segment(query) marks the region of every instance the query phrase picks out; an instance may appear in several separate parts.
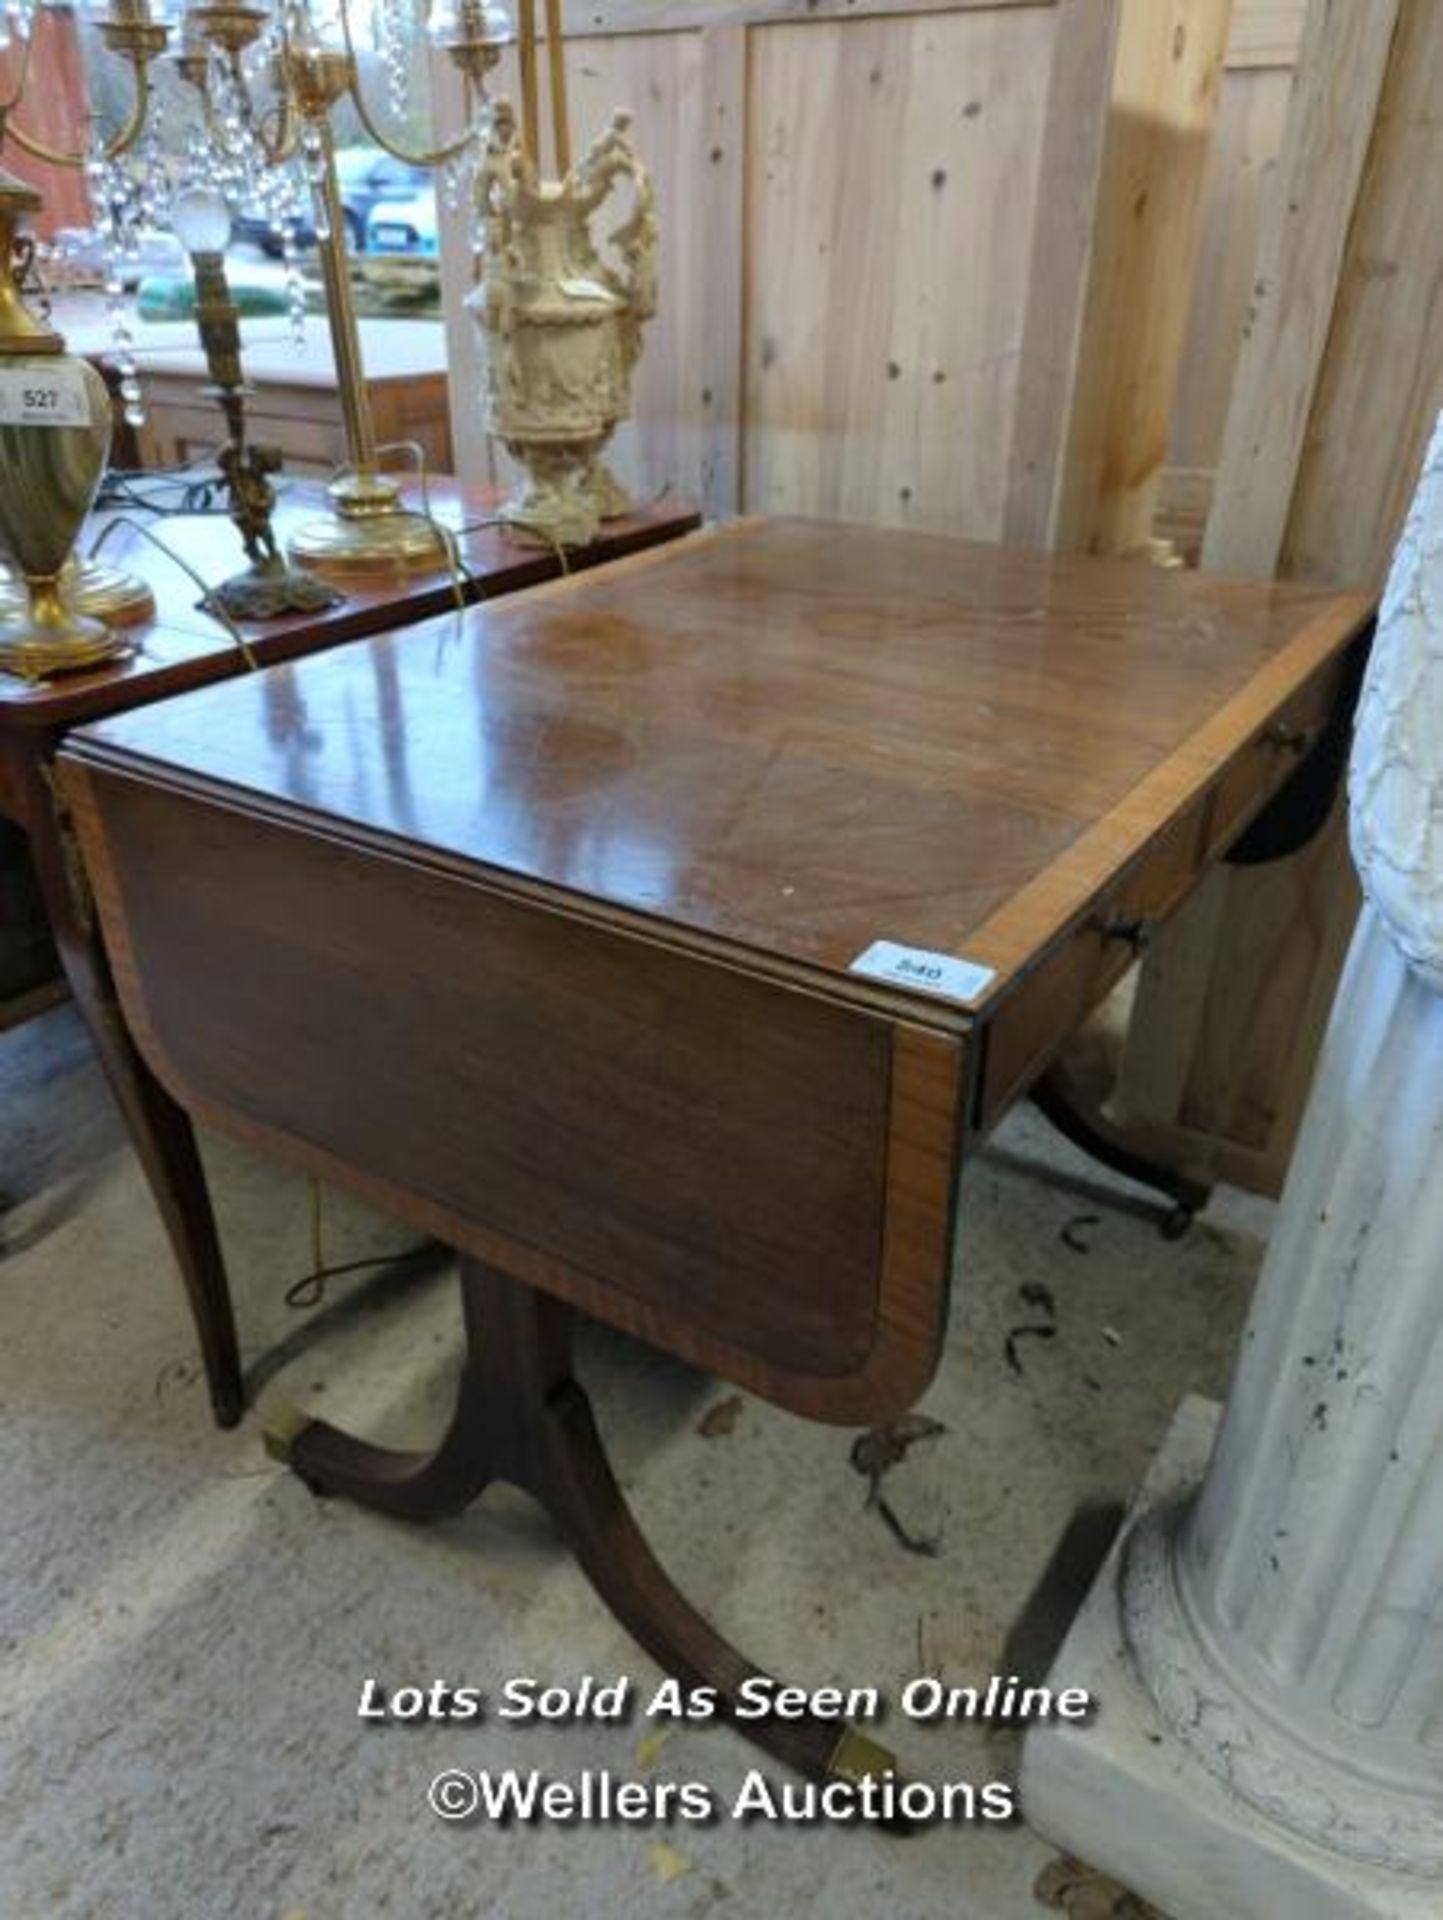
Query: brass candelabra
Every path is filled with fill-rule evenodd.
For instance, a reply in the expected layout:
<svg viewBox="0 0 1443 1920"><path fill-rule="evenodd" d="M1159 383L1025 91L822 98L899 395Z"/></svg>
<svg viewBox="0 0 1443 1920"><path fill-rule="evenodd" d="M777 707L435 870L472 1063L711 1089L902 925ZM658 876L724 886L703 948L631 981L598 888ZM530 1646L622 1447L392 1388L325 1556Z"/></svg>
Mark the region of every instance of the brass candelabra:
<svg viewBox="0 0 1443 1920"><path fill-rule="evenodd" d="M481 0L464 0L435 37L467 84L466 126L458 138L429 150L413 151L389 135L373 115L362 88L345 0L341 0L339 40L328 44L316 28L307 0L288 0L277 21L262 7L221 0L186 10L180 71L201 93L209 136L224 149L227 134L213 103L212 60L244 116L247 132L273 166L299 154L315 200L315 229L347 443L348 465L328 486L332 513L302 526L289 542L292 559L325 572L395 568L433 568L446 559L442 535L425 515L404 508L397 479L382 470L367 389L350 282L345 222L336 167L332 117L337 104L349 99L369 138L395 159L431 169L463 156L474 137L472 106L509 32L504 16ZM268 27L274 29L270 104L262 109L246 78L242 58Z"/></svg>

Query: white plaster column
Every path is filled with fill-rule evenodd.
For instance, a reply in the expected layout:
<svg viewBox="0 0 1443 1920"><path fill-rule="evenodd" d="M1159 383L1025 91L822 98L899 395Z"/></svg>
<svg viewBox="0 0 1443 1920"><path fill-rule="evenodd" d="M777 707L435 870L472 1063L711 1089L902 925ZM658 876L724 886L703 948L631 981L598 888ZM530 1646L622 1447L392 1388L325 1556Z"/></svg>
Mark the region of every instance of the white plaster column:
<svg viewBox="0 0 1443 1920"><path fill-rule="evenodd" d="M1211 1460L1199 1489L1199 1416L1195 1403L1182 1420L1054 1671L1055 1684L1092 1685L1099 1696L1098 1722L1085 1732L1033 1734L1024 1766L1023 1807L1036 1826L1153 1899L1177 1920L1322 1920L1322 1916L1443 1914L1443 421L1439 421L1389 581L1357 725L1350 776L1351 844L1366 898Z"/></svg>

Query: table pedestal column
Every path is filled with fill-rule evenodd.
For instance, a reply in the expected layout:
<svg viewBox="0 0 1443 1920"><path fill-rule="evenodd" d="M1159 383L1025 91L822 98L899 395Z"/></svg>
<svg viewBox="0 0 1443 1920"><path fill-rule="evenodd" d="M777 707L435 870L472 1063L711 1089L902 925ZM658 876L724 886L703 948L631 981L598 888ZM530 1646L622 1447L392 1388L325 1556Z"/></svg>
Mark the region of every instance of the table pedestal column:
<svg viewBox="0 0 1443 1920"><path fill-rule="evenodd" d="M1392 573L1358 719L1350 783L1353 852L1367 896L1210 1464L1195 1402L1184 1413L1055 1668L1054 1684L1090 1686L1099 1703L1092 1727L1035 1731L1027 1743L1022 1802L1032 1824L1184 1920L1399 1920L1443 1913L1443 427L1439 427Z"/></svg>

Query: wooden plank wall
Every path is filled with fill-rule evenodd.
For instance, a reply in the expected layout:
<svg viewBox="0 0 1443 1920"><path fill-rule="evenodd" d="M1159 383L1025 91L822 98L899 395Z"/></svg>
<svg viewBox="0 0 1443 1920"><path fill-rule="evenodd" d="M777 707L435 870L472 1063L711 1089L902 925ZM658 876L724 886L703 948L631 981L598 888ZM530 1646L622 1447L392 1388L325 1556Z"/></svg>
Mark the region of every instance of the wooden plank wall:
<svg viewBox="0 0 1443 1920"><path fill-rule="evenodd" d="M1173 540L1186 558L1197 559L1209 510L1233 381L1253 304L1263 203L1281 155L1307 0L1236 0L1227 52L1225 74L1205 179L1195 286L1187 328L1159 504L1157 533Z"/></svg>
<svg viewBox="0 0 1443 1920"><path fill-rule="evenodd" d="M1000 538L1017 393L1048 80L1058 15L1049 7L784 26L754 33L751 62L742 501L747 510L826 516Z"/></svg>
<svg viewBox="0 0 1443 1920"><path fill-rule="evenodd" d="M618 435L617 470L647 496L669 487L701 497L713 513L762 510L834 514L993 538L1056 539L1064 465L1081 470L1059 437L1070 414L1092 255L1108 91L1125 0L577 0L566 7L574 144L592 136L616 104L634 110L638 145L656 177L662 226L661 308L638 375L634 420ZM1199 528L1247 302L1262 180L1279 147L1304 0L1235 0L1216 134L1203 188L1201 270L1186 327L1181 384L1162 485L1165 518L1182 506ZM460 464L475 479L494 470L474 402L479 382L474 328L458 304L470 274L458 224L443 221ZM1217 19L1218 6L1133 0L1134 30L1170 47L1152 17L1175 8L1189 29ZM506 61L493 85L515 96L514 68ZM1187 195L1189 167L1167 168ZM1187 52L1205 61L1205 33Z"/></svg>
<svg viewBox="0 0 1443 1920"><path fill-rule="evenodd" d="M1076 375L1047 543L1094 553L1147 553L1152 538L1197 259L1200 211L1213 128L1224 76L1232 0L1150 0L1121 9L1111 74ZM1045 287L1047 264L1039 260L1035 277Z"/></svg>
<svg viewBox="0 0 1443 1920"><path fill-rule="evenodd" d="M1060 30L1079 0L931 0L931 4L791 4L786 0L598 4L568 9L573 146L591 138L618 104L634 111L636 142L656 181L662 237L661 302L638 374L633 421L617 435L615 466L627 484L648 497L667 487L702 498L711 512L801 511L1000 536L1050 73ZM458 311L470 266L453 222L443 244L462 470L484 479L489 465L472 399L479 383L473 326ZM494 90L515 93L510 61L499 69ZM1080 0L1105 19L1117 0Z"/></svg>
<svg viewBox="0 0 1443 1920"><path fill-rule="evenodd" d="M1311 0L1277 191L1270 199L1259 258L1259 293L1239 367L1222 446L1221 476L1203 547L1206 564L1233 572L1380 586L1443 394L1443 330L1439 324L1443 239L1426 186L1443 171L1443 135L1434 82L1443 64L1443 8L1434 0ZM1166 930L1144 967L1119 1090L1122 1112L1165 1154L1199 1171L1275 1193L1285 1173L1357 903L1340 811L1331 828L1301 854L1273 869L1224 873Z"/></svg>

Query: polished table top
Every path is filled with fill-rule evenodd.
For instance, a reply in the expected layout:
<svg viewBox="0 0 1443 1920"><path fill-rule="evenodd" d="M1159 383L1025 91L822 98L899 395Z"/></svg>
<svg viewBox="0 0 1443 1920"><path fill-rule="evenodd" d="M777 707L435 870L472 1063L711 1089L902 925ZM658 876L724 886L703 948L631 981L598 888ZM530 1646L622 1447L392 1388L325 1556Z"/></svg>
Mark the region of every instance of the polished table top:
<svg viewBox="0 0 1443 1920"><path fill-rule="evenodd" d="M140 529L146 528L183 558L211 586L245 567L239 535L224 513L152 515L136 512L104 542L99 559L142 576L156 598L156 618L129 630L136 651L127 659L38 685L0 674L0 732L68 726L246 671L247 662L230 630L196 605L201 593L193 578ZM263 666L426 617L453 604L456 587L448 567L421 572L366 574L343 582L344 601L329 610L240 625L254 661ZM518 545L494 522L497 495L439 475L428 482L429 510L457 536L462 595L469 603L557 577L563 564L553 549ZM699 525L700 513L687 502L664 499L607 524L593 546L568 553L565 566L578 571L663 541ZM297 525L329 510L320 483L281 476L274 526L282 544ZM422 505L420 485L409 483L402 489L406 505ZM89 553L98 530L94 524L84 532L77 551Z"/></svg>
<svg viewBox="0 0 1443 1920"><path fill-rule="evenodd" d="M861 999L878 991L852 964L877 940L966 958L994 977L955 1005L974 1009L999 994L1222 769L1290 693L1334 659L1370 610L1365 597L1297 585L1230 581L1130 562L1030 553L900 532L771 521L734 524L510 602L368 641L110 722L87 735L87 752L144 759L167 778L240 789L267 805L479 867L500 884L573 901L640 927L664 922L669 938L745 951L750 961ZM950 1009L928 995L916 1016L947 1021Z"/></svg>

